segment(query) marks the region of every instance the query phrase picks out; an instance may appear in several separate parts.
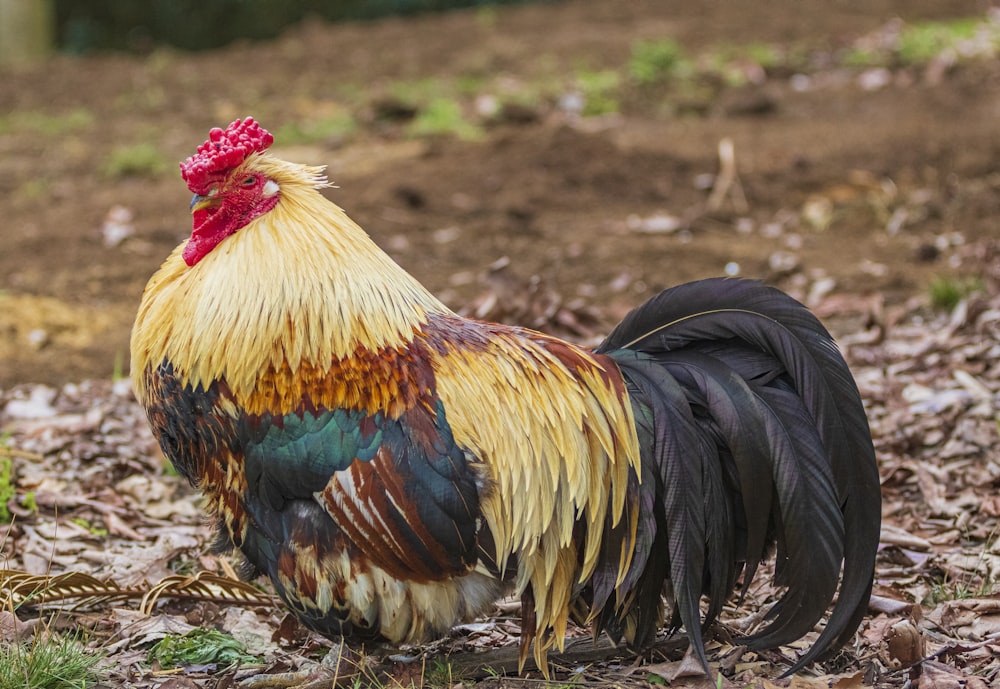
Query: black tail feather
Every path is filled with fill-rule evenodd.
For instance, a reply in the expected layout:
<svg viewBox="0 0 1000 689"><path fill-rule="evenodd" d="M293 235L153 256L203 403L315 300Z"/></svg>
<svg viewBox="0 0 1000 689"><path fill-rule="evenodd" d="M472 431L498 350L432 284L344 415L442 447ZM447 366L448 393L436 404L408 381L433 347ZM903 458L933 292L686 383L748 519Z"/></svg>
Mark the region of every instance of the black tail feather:
<svg viewBox="0 0 1000 689"><path fill-rule="evenodd" d="M782 530L778 537L783 546L781 584L787 586L785 594L775 607L777 616L766 629L747 640L754 647L771 647L792 642L807 633L823 615L835 593L843 557L844 530L842 514L822 445L798 397L793 392L771 388L760 391L770 413L765 418L768 436L781 439L774 444L776 451L772 456L773 477L781 513Z"/></svg>
<svg viewBox="0 0 1000 689"><path fill-rule="evenodd" d="M656 483L658 506L662 511L663 524L658 526L658 533L666 536L670 578L675 600L674 612L679 616L688 632L695 651L707 669L708 663L700 633L701 625L700 601L705 557L704 545L706 529L704 515L703 462L713 460L711 453L716 449L707 444L687 403L684 390L655 360L638 352L625 350L613 354L630 385L630 392L640 414L648 412L652 420L652 436L646 443L640 438L643 464L652 468ZM651 601L639 600L639 604L649 606ZM669 527L683 523L683 529Z"/></svg>
<svg viewBox="0 0 1000 689"><path fill-rule="evenodd" d="M772 441L765 432L763 413L758 399L745 380L723 361L694 350L673 352L663 364L687 390L693 404L704 410L707 427L716 429L722 445L735 465L735 474L742 503L742 528L745 545L740 555L746 570L746 586L751 581L759 563L766 554L772 495L770 460Z"/></svg>
<svg viewBox="0 0 1000 689"><path fill-rule="evenodd" d="M637 416L649 416L647 423L637 425L644 452L643 463L651 462L668 532L669 573L678 613L699 656L704 660L698 601L703 591L709 595L708 620L718 612L740 564L744 564L744 587L749 583L770 542L778 543L778 575L787 590L771 611L769 626L747 640L756 648L785 644L806 634L822 617L840 584L839 596L824 630L812 648L789 671L793 672L834 646L850 639L865 613L871 589L881 509L878 473L867 420L853 377L827 330L803 305L776 289L745 280L713 279L687 284L666 291L629 314L597 350L616 359L629 386Z"/></svg>

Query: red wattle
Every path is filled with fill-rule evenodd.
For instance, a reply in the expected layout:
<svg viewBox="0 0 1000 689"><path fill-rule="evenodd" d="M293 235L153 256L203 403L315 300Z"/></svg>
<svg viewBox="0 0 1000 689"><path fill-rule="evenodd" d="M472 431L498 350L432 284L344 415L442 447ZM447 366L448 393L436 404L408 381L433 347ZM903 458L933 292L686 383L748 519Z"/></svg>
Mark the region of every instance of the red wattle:
<svg viewBox="0 0 1000 689"><path fill-rule="evenodd" d="M219 212L220 208L206 208L194 211L192 215L192 233L182 252L182 256L188 266L194 266L210 252L224 239L234 232L225 214Z"/></svg>
<svg viewBox="0 0 1000 689"><path fill-rule="evenodd" d="M188 266L194 266L224 240L245 226L256 218L272 209L278 202L278 195L255 201L253 204L241 204L232 200L226 201L218 205L212 205L197 209L192 214L192 233L182 253L184 259Z"/></svg>

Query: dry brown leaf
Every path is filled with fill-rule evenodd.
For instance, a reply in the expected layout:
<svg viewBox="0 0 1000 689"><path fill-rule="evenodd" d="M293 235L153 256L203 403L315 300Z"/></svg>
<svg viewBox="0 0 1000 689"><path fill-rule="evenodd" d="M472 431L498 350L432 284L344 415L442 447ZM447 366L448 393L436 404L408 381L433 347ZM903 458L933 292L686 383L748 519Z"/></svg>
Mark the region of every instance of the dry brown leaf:
<svg viewBox="0 0 1000 689"><path fill-rule="evenodd" d="M884 640L886 651L886 662L889 667L896 669L908 668L920 662L925 656L926 652L925 641L921 633L910 619L904 619L893 623L885 633Z"/></svg>
<svg viewBox="0 0 1000 689"><path fill-rule="evenodd" d="M944 629L953 633L959 633L965 638L976 640L1000 637L1000 596L993 597L960 599L945 602L936 609L931 616L936 623Z"/></svg>
<svg viewBox="0 0 1000 689"><path fill-rule="evenodd" d="M921 672L917 684L917 689L988 689L986 682L981 678L964 673L952 667L936 661L925 661L921 666Z"/></svg>
<svg viewBox="0 0 1000 689"><path fill-rule="evenodd" d="M106 645L104 650L110 654L126 648L147 648L169 634L181 636L195 628L178 616L162 615L149 616L139 611L120 608L116 608L112 609L114 625L117 629L116 640Z"/></svg>
<svg viewBox="0 0 1000 689"><path fill-rule="evenodd" d="M854 672L856 673L842 675L830 685L831 689L859 689L865 685L864 679L864 673L860 672Z"/></svg>
<svg viewBox="0 0 1000 689"><path fill-rule="evenodd" d="M178 676L179 677L171 677L161 684L158 685L158 689L200 689L200 685L190 678Z"/></svg>
<svg viewBox="0 0 1000 689"><path fill-rule="evenodd" d="M0 610L0 643L7 644L24 641L28 639L33 635L40 620L36 619L25 621L20 620L14 613L7 610Z"/></svg>
<svg viewBox="0 0 1000 689"><path fill-rule="evenodd" d="M706 677L704 667L693 650L689 647L682 660L657 663L646 666L642 668L648 673L656 675L667 681L673 686L702 687L714 687L716 681ZM684 680L679 685L678 680Z"/></svg>
<svg viewBox="0 0 1000 689"><path fill-rule="evenodd" d="M107 512L104 516L105 523L110 534L127 538L136 541L144 541L147 537L134 529L123 519L113 512Z"/></svg>
<svg viewBox="0 0 1000 689"><path fill-rule="evenodd" d="M873 594L870 599L869 604L870 609L878 612L890 615L899 615L910 612L913 608L915 604L905 601Z"/></svg>
<svg viewBox="0 0 1000 689"><path fill-rule="evenodd" d="M880 540L883 545L895 545L915 550L927 550L931 549L931 544L925 539L910 533L906 530L898 525L890 523L883 523L881 527Z"/></svg>
<svg viewBox="0 0 1000 689"><path fill-rule="evenodd" d="M974 674L994 682L1000 677L997 596L946 600L987 589L1000 573L1000 499L995 492L1000 475L1000 444L996 420L1000 415L1000 242L978 263L991 275L988 293L948 315L930 313L924 299L883 309L861 297L826 295L821 302L835 319L842 312L852 312L852 331L841 339L864 397L879 458L883 489L883 529L871 613L855 643L835 661L850 664L848 674L771 681L788 667L776 655L753 654L733 659L738 686L854 688L859 665L867 668L879 689L898 686L927 667L920 686L977 686ZM179 478L162 474L163 457L132 394L102 382L39 391L55 415L12 427L18 495L34 491L37 510L20 509L16 524L3 530L5 567L54 576L69 572L144 588L184 568L224 571L229 560L205 555L210 538L195 496ZM589 338L618 306L594 313L542 284L507 273L489 278L489 314ZM480 650L514 645L520 630L517 604L499 608L495 618L455 630L445 645L423 647L430 655L443 649ZM129 657L143 642L143 634L129 635L146 621L182 621L182 615L143 616L139 611L113 611L106 602L94 611L116 659ZM764 582L752 590L738 612L725 611L723 623L739 631L752 631L776 590ZM913 624L934 660L891 674L886 666L903 662L908 637L893 627L906 617ZM269 639L267 616L236 603L214 606L228 614L212 620L234 628L245 626ZM683 663L649 667L673 674L682 686L714 687L697 666L694 677L676 673ZM280 639L289 646L316 644L315 637L297 627ZM0 391L0 409L13 398L31 399L31 390ZM820 663L810 669L818 673L845 665ZM623 288L639 278L626 274ZM109 529L106 536L93 533L102 525ZM710 659L716 663L719 653L710 647Z"/></svg>
<svg viewBox="0 0 1000 689"><path fill-rule="evenodd" d="M851 673L831 674L814 677L798 674L790 678L787 683L783 682L779 684L763 678L762 684L765 689L859 689L864 686L864 674L860 672L849 672Z"/></svg>
<svg viewBox="0 0 1000 689"><path fill-rule="evenodd" d="M221 630L227 632L243 644L250 655L261 656L274 653L279 648L271 641L274 628L272 623L262 621L254 611L239 607L228 607L223 614L221 625Z"/></svg>

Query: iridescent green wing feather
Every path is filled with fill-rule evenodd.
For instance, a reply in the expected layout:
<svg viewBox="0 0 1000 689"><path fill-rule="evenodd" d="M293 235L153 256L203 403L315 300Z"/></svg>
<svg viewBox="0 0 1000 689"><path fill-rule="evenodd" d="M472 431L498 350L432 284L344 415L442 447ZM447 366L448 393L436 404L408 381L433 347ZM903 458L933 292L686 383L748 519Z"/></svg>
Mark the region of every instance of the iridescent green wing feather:
<svg viewBox="0 0 1000 689"><path fill-rule="evenodd" d="M240 445L244 446L248 512L279 544L294 525L283 525L285 505L296 500L315 500L353 549L392 575L407 579L432 580L466 572L475 561L478 500L475 476L453 438L440 401L431 408L415 407L394 420L376 411L315 409L281 416L246 416L239 424Z"/></svg>

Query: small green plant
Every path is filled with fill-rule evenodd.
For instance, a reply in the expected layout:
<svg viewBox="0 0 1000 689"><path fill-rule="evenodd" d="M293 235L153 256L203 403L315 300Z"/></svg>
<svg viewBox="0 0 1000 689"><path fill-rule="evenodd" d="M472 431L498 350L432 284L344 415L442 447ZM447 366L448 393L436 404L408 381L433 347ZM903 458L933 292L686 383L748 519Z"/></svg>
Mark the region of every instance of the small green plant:
<svg viewBox="0 0 1000 689"><path fill-rule="evenodd" d="M344 138L354 133L357 128L357 123L350 111L344 110L330 116L317 120L298 122L291 122L281 127L274 137L284 145L303 144L332 139Z"/></svg>
<svg viewBox="0 0 1000 689"><path fill-rule="evenodd" d="M87 530L92 535L100 537L104 537L108 535L108 531L107 529L95 526L85 519L80 517L70 519L70 522Z"/></svg>
<svg viewBox="0 0 1000 689"><path fill-rule="evenodd" d="M432 667L426 672L426 684L431 687L452 687L456 685L457 678L454 675L452 665L446 660L442 658L435 658Z"/></svg>
<svg viewBox="0 0 1000 689"><path fill-rule="evenodd" d="M123 350L119 349L115 352L113 363L112 374L112 382L118 382L125 379L126 375L124 371L125 367L125 354Z"/></svg>
<svg viewBox="0 0 1000 689"><path fill-rule="evenodd" d="M639 84L648 84L672 78L687 76L692 72L691 63L686 57L680 44L671 38L652 41L639 41L633 44L628 69L630 77Z"/></svg>
<svg viewBox="0 0 1000 689"><path fill-rule="evenodd" d="M931 304L934 309L939 310L951 311L958 305L961 300L972 294L983 290L983 283L981 277L964 278L964 279L942 276L933 279L928 287Z"/></svg>
<svg viewBox="0 0 1000 689"><path fill-rule="evenodd" d="M484 667L482 669L486 676L494 680L502 680L504 677L505 674L493 667Z"/></svg>
<svg viewBox="0 0 1000 689"><path fill-rule="evenodd" d="M173 573L187 576L195 574L200 569L198 561L189 558L181 557L180 557L169 560L168 567Z"/></svg>
<svg viewBox="0 0 1000 689"><path fill-rule="evenodd" d="M993 23L974 18L963 18L946 21L936 21L902 25L897 33L888 40L873 41L870 36L863 38L847 49L841 56L840 61L844 66L858 68L893 65L900 66L926 64L945 52L957 50L964 43L967 47L961 51L960 56L969 57L973 55L993 55L1000 44L1000 37Z"/></svg>
<svg viewBox="0 0 1000 689"><path fill-rule="evenodd" d="M50 192L50 184L45 178L33 178L32 179L24 180L14 191L11 198L18 201L31 202L47 198Z"/></svg>
<svg viewBox="0 0 1000 689"><path fill-rule="evenodd" d="M0 440L0 523L8 523L11 517L7 504L15 495L15 490L13 482L13 460L9 453L4 451L9 449L9 436L5 434Z"/></svg>
<svg viewBox="0 0 1000 689"><path fill-rule="evenodd" d="M900 62L904 64L919 64L927 62L949 49L956 47L961 41L971 39L975 34L981 22L975 19L958 19L953 21L920 23L905 26L899 36L896 53Z"/></svg>
<svg viewBox="0 0 1000 689"><path fill-rule="evenodd" d="M435 98L425 107L420 109L409 128L409 133L414 136L454 135L463 140L476 140L482 137L482 133L478 127L464 118L461 104L456 100L449 98Z"/></svg>
<svg viewBox="0 0 1000 689"><path fill-rule="evenodd" d="M97 683L101 679L97 668L104 658L101 654L85 648L76 636L61 636L40 632L29 642L0 645L0 689L76 689Z"/></svg>
<svg viewBox="0 0 1000 689"><path fill-rule="evenodd" d="M784 52L775 46L767 43L756 42L748 44L744 48L745 58L766 69L778 67L785 63L785 57Z"/></svg>
<svg viewBox="0 0 1000 689"><path fill-rule="evenodd" d="M456 93L465 98L474 98L485 90L486 81L482 76L472 73L468 73L459 76L455 79L454 86Z"/></svg>
<svg viewBox="0 0 1000 689"><path fill-rule="evenodd" d="M1000 581L990 567L989 553L994 552L1000 535L1000 527L994 527L986 538L973 549L966 549L966 554L974 556L974 565L965 564L967 568L953 574L955 570L943 572L941 576L932 580L926 603L936 604L952 600L957 600L987 596L995 592Z"/></svg>
<svg viewBox="0 0 1000 689"><path fill-rule="evenodd" d="M89 110L79 108L60 115L53 115L40 112L16 112L0 116L0 134L15 134L23 132L32 132L49 137L54 138L88 129L94 124L95 118Z"/></svg>
<svg viewBox="0 0 1000 689"><path fill-rule="evenodd" d="M165 172L168 168L166 160L153 144L146 142L136 144L117 147L111 153L103 167L103 171L106 176L113 178L121 178L131 176L142 176L153 177Z"/></svg>
<svg viewBox="0 0 1000 689"><path fill-rule="evenodd" d="M952 600L960 600L990 595L996 582L988 577L978 577L971 573L956 579L946 575L942 579L932 582L931 588L927 596L927 603L936 604Z"/></svg>
<svg viewBox="0 0 1000 689"><path fill-rule="evenodd" d="M576 74L576 80L584 99L584 104L582 114L586 116L597 116L615 113L620 111L620 104L618 98L618 92L621 82L621 78L618 72L611 70L603 70L599 71L581 71Z"/></svg>
<svg viewBox="0 0 1000 689"><path fill-rule="evenodd" d="M257 659L246 651L244 644L229 635L216 630L208 630L201 628L196 628L183 635L169 634L153 646L146 655L149 663L157 662L162 668L171 668L181 666L215 664L227 668L243 663L254 663Z"/></svg>
<svg viewBox="0 0 1000 689"><path fill-rule="evenodd" d="M863 46L852 46L845 51L840 59L841 63L847 67L862 69L884 65L886 62L886 56L882 53L875 49Z"/></svg>
<svg viewBox="0 0 1000 689"><path fill-rule="evenodd" d="M455 91L453 83L441 79L431 78L393 82L389 87L389 95L400 102L415 106L428 103L438 99L452 97Z"/></svg>

